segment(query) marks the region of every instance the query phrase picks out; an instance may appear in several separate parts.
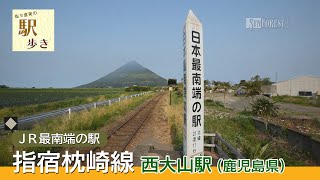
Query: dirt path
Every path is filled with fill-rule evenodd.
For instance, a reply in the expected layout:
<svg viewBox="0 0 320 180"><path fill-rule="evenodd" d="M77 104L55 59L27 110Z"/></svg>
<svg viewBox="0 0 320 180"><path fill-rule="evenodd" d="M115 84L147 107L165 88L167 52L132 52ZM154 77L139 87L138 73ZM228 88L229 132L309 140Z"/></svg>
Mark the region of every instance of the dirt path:
<svg viewBox="0 0 320 180"><path fill-rule="evenodd" d="M295 104L283 103L277 103L277 104L280 108L280 110L287 113L291 117L303 119L308 119L308 117L312 119L315 118L319 118L320 116L320 107L312 107L299 105Z"/></svg>

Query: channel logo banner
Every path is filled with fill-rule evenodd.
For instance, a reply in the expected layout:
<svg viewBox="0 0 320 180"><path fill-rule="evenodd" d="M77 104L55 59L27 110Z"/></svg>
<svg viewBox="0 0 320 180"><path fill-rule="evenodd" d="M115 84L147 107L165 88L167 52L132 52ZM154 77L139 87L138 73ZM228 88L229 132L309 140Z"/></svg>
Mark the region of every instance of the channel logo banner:
<svg viewBox="0 0 320 180"><path fill-rule="evenodd" d="M12 12L12 51L54 51L54 9L13 9Z"/></svg>
<svg viewBox="0 0 320 180"><path fill-rule="evenodd" d="M246 18L246 29L252 30L253 29L281 29L288 28L288 20L284 19L266 18Z"/></svg>

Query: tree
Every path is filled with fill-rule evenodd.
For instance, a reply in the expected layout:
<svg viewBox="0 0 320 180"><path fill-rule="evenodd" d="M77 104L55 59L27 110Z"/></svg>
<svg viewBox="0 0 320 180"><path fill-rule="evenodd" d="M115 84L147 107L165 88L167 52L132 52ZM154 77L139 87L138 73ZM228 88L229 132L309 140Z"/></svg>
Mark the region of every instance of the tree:
<svg viewBox="0 0 320 180"><path fill-rule="evenodd" d="M168 86L172 86L177 85L177 79L168 79Z"/></svg>
<svg viewBox="0 0 320 180"><path fill-rule="evenodd" d="M210 85L211 82L208 80L204 80L204 85L206 86Z"/></svg>
<svg viewBox="0 0 320 180"><path fill-rule="evenodd" d="M8 86L4 85L0 85L0 88L10 88Z"/></svg>
<svg viewBox="0 0 320 180"><path fill-rule="evenodd" d="M262 81L262 85L271 85L272 83L269 77L266 77L261 80Z"/></svg>
<svg viewBox="0 0 320 180"><path fill-rule="evenodd" d="M242 83L242 87L243 85L246 93L246 97L250 97L249 96L253 97L254 95L258 95L263 92L262 91L261 88L263 84L262 81L262 80L259 75L257 75L253 77L252 76L251 80L243 82Z"/></svg>
<svg viewBox="0 0 320 180"><path fill-rule="evenodd" d="M226 107L225 99L226 95L226 94L231 87L231 83L230 82L214 81L213 82L215 90L221 90L221 88L224 92L224 106Z"/></svg>
<svg viewBox="0 0 320 180"><path fill-rule="evenodd" d="M207 91L211 90L210 84L211 86L211 81L207 80L204 80L204 85L205 91Z"/></svg>
<svg viewBox="0 0 320 180"><path fill-rule="evenodd" d="M261 82L257 81L248 81L243 84L245 92L246 92L246 97L253 97L254 95L258 95L262 92L261 87L262 86Z"/></svg>
<svg viewBox="0 0 320 180"><path fill-rule="evenodd" d="M251 81L261 82L261 78L260 75L255 75L255 76L251 78Z"/></svg>
<svg viewBox="0 0 320 180"><path fill-rule="evenodd" d="M262 92L261 88L262 86L261 79L259 75L257 75L253 77L252 76L251 80L247 81L241 81L240 83L243 88L245 91L245 96L246 98L251 97L253 101L253 96L258 95ZM243 100L243 106L246 111L246 109L245 100L244 102Z"/></svg>
<svg viewBox="0 0 320 180"><path fill-rule="evenodd" d="M240 80L240 81L239 85L243 85L246 81L247 80Z"/></svg>

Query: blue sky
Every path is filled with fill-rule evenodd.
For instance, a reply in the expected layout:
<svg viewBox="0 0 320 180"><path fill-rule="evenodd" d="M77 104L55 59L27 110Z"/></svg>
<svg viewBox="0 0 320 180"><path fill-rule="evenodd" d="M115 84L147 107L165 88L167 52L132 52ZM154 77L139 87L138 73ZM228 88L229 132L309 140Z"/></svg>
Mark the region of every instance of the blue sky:
<svg viewBox="0 0 320 180"><path fill-rule="evenodd" d="M1 0L0 5L0 84L18 87L73 87L93 81L109 73L129 61L134 60L165 78L182 78L182 29L189 9L191 9L203 23L204 39L204 53L205 79L228 81L235 83L242 79L248 79L257 74L275 79L275 73L278 72L278 80L283 80L301 75L309 75L320 76L320 1L312 0L305 1L301 0L251 0L237 1L223 0L219 1L209 0L175 0L148 1L136 0L99 1L95 0L57 0L53 1L33 0ZM55 9L55 52L11 52L12 38L12 9ZM263 29L251 31L245 28L245 20L249 17L284 19L288 21L288 27L283 29Z"/></svg>

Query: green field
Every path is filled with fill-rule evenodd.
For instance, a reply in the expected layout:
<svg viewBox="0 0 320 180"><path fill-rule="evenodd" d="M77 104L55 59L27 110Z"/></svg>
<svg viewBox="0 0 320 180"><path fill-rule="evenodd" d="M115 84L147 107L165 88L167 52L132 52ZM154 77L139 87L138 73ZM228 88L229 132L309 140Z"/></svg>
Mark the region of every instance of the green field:
<svg viewBox="0 0 320 180"><path fill-rule="evenodd" d="M76 88L74 89L55 89L51 88L47 89L13 89L0 89L0 117L9 116L15 116L22 117L50 111L68 107L110 99L131 94L134 94L138 92L125 92L125 88L103 88L81 89Z"/></svg>
<svg viewBox="0 0 320 180"><path fill-rule="evenodd" d="M46 89L37 89L15 88L11 88L7 89L0 89L0 108L7 107L18 106L22 106L36 104L41 104L51 102L79 98L97 96L101 95L114 94L120 94L124 92L124 88L111 88L79 89L75 89L71 88L65 89L56 89L52 88Z"/></svg>
<svg viewBox="0 0 320 180"><path fill-rule="evenodd" d="M273 99L273 100L277 102L289 103L301 105L305 106L309 106L320 107L320 101L319 97L317 100L314 100L306 97L292 96L275 96L271 98Z"/></svg>

